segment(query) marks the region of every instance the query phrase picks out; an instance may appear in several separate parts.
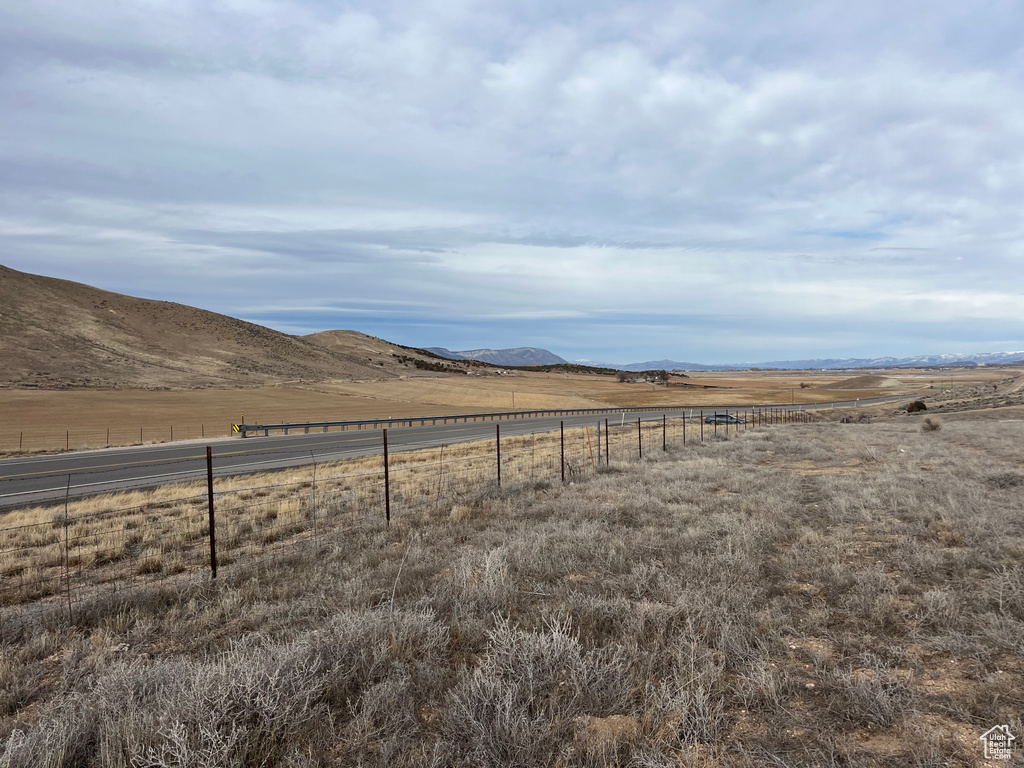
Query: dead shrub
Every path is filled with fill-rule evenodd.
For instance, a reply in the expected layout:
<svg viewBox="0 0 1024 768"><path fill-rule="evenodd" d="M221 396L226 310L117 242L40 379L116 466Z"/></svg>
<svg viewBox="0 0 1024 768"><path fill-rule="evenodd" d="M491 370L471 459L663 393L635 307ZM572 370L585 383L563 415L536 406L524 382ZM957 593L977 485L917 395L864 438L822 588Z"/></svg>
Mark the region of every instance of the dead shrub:
<svg viewBox="0 0 1024 768"><path fill-rule="evenodd" d="M922 432L933 432L941 430L942 426L942 422L929 416L924 418L921 428Z"/></svg>
<svg viewBox="0 0 1024 768"><path fill-rule="evenodd" d="M988 477L988 482L994 487L1003 489L1016 487L1024 485L1024 474L1016 471L1007 471L994 474Z"/></svg>
<svg viewBox="0 0 1024 768"><path fill-rule="evenodd" d="M894 670L877 661L869 667L855 669L849 672L834 671L828 676L832 685L831 696L831 707L836 715L857 724L866 725L892 726L911 713L917 697L911 685L911 677L900 670Z"/></svg>

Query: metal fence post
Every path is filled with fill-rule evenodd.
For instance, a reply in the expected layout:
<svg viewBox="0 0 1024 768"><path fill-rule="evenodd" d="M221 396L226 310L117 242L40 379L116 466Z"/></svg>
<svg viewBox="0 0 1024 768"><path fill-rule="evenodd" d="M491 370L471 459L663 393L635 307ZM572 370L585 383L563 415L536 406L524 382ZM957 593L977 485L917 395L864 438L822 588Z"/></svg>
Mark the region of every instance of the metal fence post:
<svg viewBox="0 0 1024 768"><path fill-rule="evenodd" d="M500 489L501 486L501 455L500 432L500 424L496 424L496 449L497 471L497 484Z"/></svg>
<svg viewBox="0 0 1024 768"><path fill-rule="evenodd" d="M212 457L212 450L210 446L207 446L206 451L208 488L208 507L209 529L210 551L210 558L212 578L216 580L217 574L216 541L215 536L215 516L213 482Z"/></svg>
<svg viewBox="0 0 1024 768"><path fill-rule="evenodd" d="M384 469L385 491L385 500L386 522L388 529L390 526L390 495L389 472L388 444L387 433L387 429L383 428L383 449Z"/></svg>
<svg viewBox="0 0 1024 768"><path fill-rule="evenodd" d="M704 441L704 424L703 409L701 409L699 413L700 427L700 438L702 444Z"/></svg>
<svg viewBox="0 0 1024 768"><path fill-rule="evenodd" d="M70 566L70 548L69 529L70 525L69 514L69 501L71 476L69 473L67 482L64 506L64 562L63 562L67 603L69 624L73 623Z"/></svg>
<svg viewBox="0 0 1024 768"><path fill-rule="evenodd" d="M318 537L317 508L316 487L316 481L317 465L313 451L311 449L310 453L313 464L312 485L312 496L311 503L313 522L314 550L319 552Z"/></svg>
<svg viewBox="0 0 1024 768"><path fill-rule="evenodd" d="M663 451L667 451L667 415L663 413Z"/></svg>
<svg viewBox="0 0 1024 768"><path fill-rule="evenodd" d="M639 455L637 459L642 460L642 431L641 420L638 416L638 451Z"/></svg>
<svg viewBox="0 0 1024 768"><path fill-rule="evenodd" d="M610 431L608 421L606 417L605 422L605 461L606 465L610 465L610 450L609 433Z"/></svg>
<svg viewBox="0 0 1024 768"><path fill-rule="evenodd" d="M563 484L565 481L565 460L564 437L564 420L560 422L560 442L561 464L561 480Z"/></svg>

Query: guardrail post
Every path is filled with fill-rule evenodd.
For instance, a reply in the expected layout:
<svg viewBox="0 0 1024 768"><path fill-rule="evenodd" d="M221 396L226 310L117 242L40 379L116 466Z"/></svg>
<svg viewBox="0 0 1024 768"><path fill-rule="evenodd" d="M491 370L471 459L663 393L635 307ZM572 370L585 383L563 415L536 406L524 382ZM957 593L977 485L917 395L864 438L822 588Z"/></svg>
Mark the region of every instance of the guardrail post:
<svg viewBox="0 0 1024 768"><path fill-rule="evenodd" d="M210 446L207 446L206 451L208 490L208 514L209 526L210 560L212 578L216 580L217 574L216 540L215 535L215 517L213 483L212 456L212 450Z"/></svg>

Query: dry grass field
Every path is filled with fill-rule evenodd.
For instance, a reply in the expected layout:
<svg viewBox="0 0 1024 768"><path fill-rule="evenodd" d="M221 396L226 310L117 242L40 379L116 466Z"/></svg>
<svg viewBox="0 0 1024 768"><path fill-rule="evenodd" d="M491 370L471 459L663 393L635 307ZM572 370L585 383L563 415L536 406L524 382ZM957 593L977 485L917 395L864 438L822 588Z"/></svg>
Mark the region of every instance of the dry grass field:
<svg viewBox="0 0 1024 768"><path fill-rule="evenodd" d="M845 374L796 372L742 372L723 377L699 372L686 379L673 379L673 383L687 385L666 387L647 383L622 383L609 376L532 373L504 376L425 376L379 381L327 381L304 384L242 388L213 388L190 390L0 390L0 452L36 451L168 441L173 436L175 440L230 436L230 426L243 418L249 423L319 420L340 420L436 414L555 408L690 404L696 406L750 403L827 402L913 392L934 392L927 387L949 388L950 378L931 372L899 372L903 386L850 389L828 387L851 377ZM977 369L953 372L953 392L997 382L1020 372L997 369Z"/></svg>
<svg viewBox="0 0 1024 768"><path fill-rule="evenodd" d="M57 621L0 644L0 765L16 766L984 766L980 734L996 724L1024 733L1024 461L1024 421L976 420L961 414L930 430L919 415L851 425L826 422L753 429L734 437L646 452L642 464L623 454L609 467L562 485L547 470L515 473L499 491L492 483L438 487L437 460L414 481L423 503L401 502L388 529L372 502L338 527L310 531L309 508L327 515L344 497L327 494L327 469L310 508L313 485L290 492L305 507L304 528L272 541L261 557L237 558L217 579L169 578L103 594L70 625Z"/></svg>
<svg viewBox="0 0 1024 768"><path fill-rule="evenodd" d="M32 618L64 604L46 599L67 594L77 605L105 587L115 590L209 566L208 500L206 483L196 481L157 488L74 499L67 503L11 510L0 516L0 609L26 608ZM217 479L215 494L218 563L226 566L241 558L266 556L268 545L330 533L385 516L383 457L376 456L323 463L290 470ZM391 454L389 484L395 515L426 505L451 504L497 481L496 451L492 440ZM502 439L502 475L506 484L560 479L560 434L546 432ZM596 468L596 430L567 429L564 436L567 475L573 480ZM635 425L628 425L607 442L611 451L627 460L636 460L638 451ZM0 636L20 627L24 618L16 609L0 616ZM644 424L645 439L652 450L662 445L662 424ZM671 437L681 439L681 424L672 424Z"/></svg>
<svg viewBox="0 0 1024 768"><path fill-rule="evenodd" d="M299 386L280 386L245 389L208 389L188 391L108 390L0 390L0 450L16 451L21 440L25 451L61 449L65 446L66 433L70 432L70 447L101 447L107 444L106 430L110 430L110 445L129 445L141 442L162 442L170 440L172 427L175 440L231 436L231 424L245 419L247 423L365 418L420 415L422 404L328 392ZM440 415L465 409L439 405L428 409Z"/></svg>

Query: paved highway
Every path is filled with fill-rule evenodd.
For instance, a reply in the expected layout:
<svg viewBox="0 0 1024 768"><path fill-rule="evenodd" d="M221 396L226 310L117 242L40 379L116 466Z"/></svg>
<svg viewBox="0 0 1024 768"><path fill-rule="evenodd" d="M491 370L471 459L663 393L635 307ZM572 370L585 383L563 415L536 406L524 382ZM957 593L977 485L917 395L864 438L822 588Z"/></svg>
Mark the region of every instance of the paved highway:
<svg viewBox="0 0 1024 768"><path fill-rule="evenodd" d="M206 445L212 446L214 474L220 477L293 467L357 456L382 453L382 429L367 429L319 433L198 441L75 452L52 455L15 458L0 461L0 509L63 500L66 492L73 498L206 478ZM407 427L388 430L390 452L494 438L496 422L501 424L502 437L555 430L563 420L567 427L594 424L607 418L613 423L636 421L637 413L616 418L619 412L600 414ZM798 405L761 406L707 406L663 411L670 418L678 418L685 412L689 419L702 410L706 413L771 408L802 410L814 406ZM661 413L642 414L643 421L661 421ZM861 406L890 399L860 400ZM835 407L854 406L855 401L834 403Z"/></svg>

